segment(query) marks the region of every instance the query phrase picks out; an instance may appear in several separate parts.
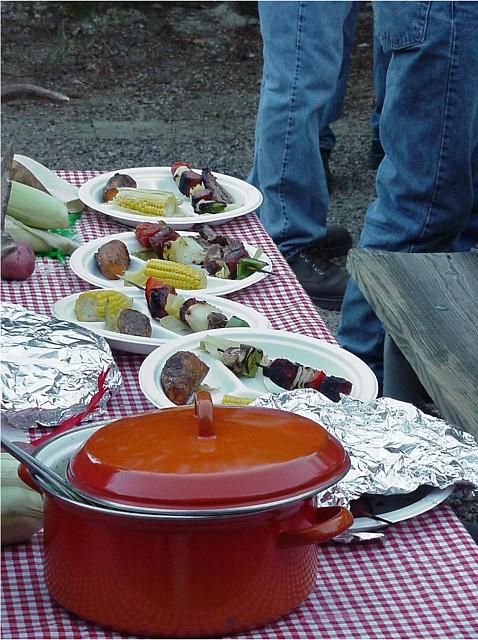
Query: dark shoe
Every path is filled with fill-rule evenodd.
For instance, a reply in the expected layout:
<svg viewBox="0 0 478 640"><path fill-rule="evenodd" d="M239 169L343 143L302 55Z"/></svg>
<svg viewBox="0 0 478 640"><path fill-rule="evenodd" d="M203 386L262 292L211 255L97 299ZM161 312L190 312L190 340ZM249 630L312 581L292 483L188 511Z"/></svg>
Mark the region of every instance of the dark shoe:
<svg viewBox="0 0 478 640"><path fill-rule="evenodd" d="M337 267L325 259L314 256L306 249L305 249L288 261L290 266L301 284L309 295L315 304L326 309L331 309L336 310L340 309L345 291L349 278L347 271L343 268Z"/></svg>
<svg viewBox="0 0 478 640"><path fill-rule="evenodd" d="M317 256L323 258L331 258L346 255L349 250L353 245L353 240L351 235L345 227L337 225L327 225L327 233L325 237L312 243L306 248L313 256Z"/></svg>
<svg viewBox="0 0 478 640"><path fill-rule="evenodd" d="M330 169L330 161L331 151L324 148L320 148L320 153L324 169L329 194L333 192L335 188L335 179Z"/></svg>
<svg viewBox="0 0 478 640"><path fill-rule="evenodd" d="M385 155L383 148L379 139L372 139L368 159L368 165L370 169L376 170L379 166Z"/></svg>

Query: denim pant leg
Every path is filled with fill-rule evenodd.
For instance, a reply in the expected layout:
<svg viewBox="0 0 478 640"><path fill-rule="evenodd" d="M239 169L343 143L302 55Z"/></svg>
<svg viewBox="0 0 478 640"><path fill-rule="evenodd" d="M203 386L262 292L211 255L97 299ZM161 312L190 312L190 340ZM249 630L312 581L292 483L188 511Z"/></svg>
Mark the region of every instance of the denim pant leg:
<svg viewBox="0 0 478 640"><path fill-rule="evenodd" d="M456 2L395 2L391 3L374 3L381 42L392 51L381 121L381 138L386 155L377 172L377 198L368 209L359 244L361 248L408 252L429 252L452 251L460 247L469 249L476 238L477 216L476 171L478 155L478 3ZM343 303L338 338L342 346L359 356L373 368L380 381L383 375L383 331L380 323L353 281L348 286Z"/></svg>
<svg viewBox="0 0 478 640"><path fill-rule="evenodd" d="M372 112L369 124L371 133L372 140L380 141L380 129L379 129L381 113L385 96L386 82L386 75L391 56L391 52L385 52L378 37L374 30L373 41L373 72L374 94L374 108Z"/></svg>
<svg viewBox="0 0 478 640"><path fill-rule="evenodd" d="M319 140L320 148L331 152L335 146L336 138L334 133L330 125L341 117L347 86L350 68L350 61L354 43L357 18L362 2L356 1L351 3L349 12L345 19L343 26L343 54L341 67L335 92L325 106L321 119L321 123L319 135Z"/></svg>
<svg viewBox="0 0 478 640"><path fill-rule="evenodd" d="M304 246L325 235L328 200L327 187L318 145L320 117L325 105L335 90L342 59L342 31L344 19L350 9L350 2L260 2L259 9L264 61L263 79L256 125L254 164L249 180L262 192L264 199L259 211L261 221L286 258L290 258Z"/></svg>

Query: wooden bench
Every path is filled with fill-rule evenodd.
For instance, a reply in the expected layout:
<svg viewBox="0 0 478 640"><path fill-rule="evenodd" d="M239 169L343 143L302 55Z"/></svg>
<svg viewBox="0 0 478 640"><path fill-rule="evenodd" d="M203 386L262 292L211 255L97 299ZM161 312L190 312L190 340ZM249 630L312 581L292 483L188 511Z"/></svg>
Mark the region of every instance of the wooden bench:
<svg viewBox="0 0 478 640"><path fill-rule="evenodd" d="M354 249L349 252L347 269L383 325L386 335L384 355L384 380L383 395L416 404L421 392L425 389L445 420L478 437L478 252L428 254L388 252Z"/></svg>

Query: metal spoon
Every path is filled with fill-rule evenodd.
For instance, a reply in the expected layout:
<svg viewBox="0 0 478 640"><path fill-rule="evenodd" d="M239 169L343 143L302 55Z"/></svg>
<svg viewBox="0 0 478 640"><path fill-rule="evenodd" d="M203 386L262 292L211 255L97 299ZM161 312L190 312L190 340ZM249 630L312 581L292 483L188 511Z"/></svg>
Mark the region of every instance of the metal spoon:
<svg viewBox="0 0 478 640"><path fill-rule="evenodd" d="M64 497L82 502L87 502L84 498L75 492L66 481L44 464L28 453L8 440L2 434L1 441L2 447L15 458L26 466L30 472L32 472L52 484L55 488Z"/></svg>

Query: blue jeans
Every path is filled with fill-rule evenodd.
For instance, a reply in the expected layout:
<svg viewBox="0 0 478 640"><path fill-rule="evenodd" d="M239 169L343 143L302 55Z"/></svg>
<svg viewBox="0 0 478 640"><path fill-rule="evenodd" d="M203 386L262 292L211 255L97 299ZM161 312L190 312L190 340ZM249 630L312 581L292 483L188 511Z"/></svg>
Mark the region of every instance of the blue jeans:
<svg viewBox="0 0 478 640"><path fill-rule="evenodd" d="M374 108L370 120L370 128L372 140L380 141L380 118L384 102L386 86L386 75L391 56L391 51L385 51L374 28L373 45L373 70L374 92Z"/></svg>
<svg viewBox="0 0 478 640"><path fill-rule="evenodd" d="M262 192L264 200L258 212L262 223L286 258L290 259L304 246L325 236L328 204L328 191L318 143L320 124L323 110L335 91L343 59L343 23L351 8L351 2L294 2L259 2L259 11L264 61L263 78L255 132L254 164L248 180Z"/></svg>
<svg viewBox="0 0 478 640"><path fill-rule="evenodd" d="M391 51L384 102L380 122L380 134L385 156L378 169L376 182L377 198L368 208L359 244L360 248L406 252L431 252L468 251L478 242L478 2L375 2L374 7L377 33L386 52ZM380 382L383 377L383 330L379 321L354 282L350 281L344 298L338 334L340 344L363 359L375 372Z"/></svg>
<svg viewBox="0 0 478 640"><path fill-rule="evenodd" d="M341 117L345 97L349 74L350 66L350 60L354 42L357 17L362 2L356 1L352 3L343 25L343 49L342 62L335 92L324 108L321 120L321 124L319 134L320 148L331 152L335 145L336 141L336 137L330 125Z"/></svg>

